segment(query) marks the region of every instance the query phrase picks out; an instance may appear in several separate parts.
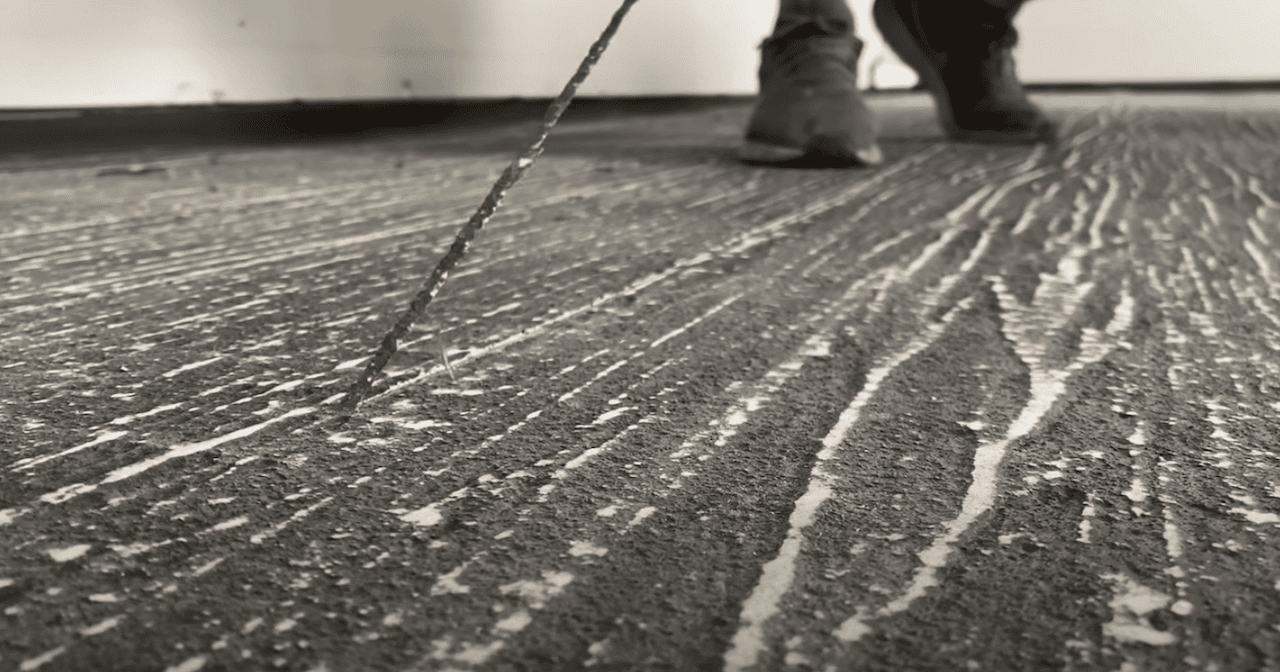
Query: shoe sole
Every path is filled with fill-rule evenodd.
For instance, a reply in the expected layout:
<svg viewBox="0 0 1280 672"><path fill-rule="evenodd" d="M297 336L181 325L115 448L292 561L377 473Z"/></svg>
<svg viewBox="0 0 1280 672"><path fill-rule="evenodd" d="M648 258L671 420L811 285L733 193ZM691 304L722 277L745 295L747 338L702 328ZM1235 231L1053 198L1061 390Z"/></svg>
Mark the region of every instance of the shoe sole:
<svg viewBox="0 0 1280 672"><path fill-rule="evenodd" d="M748 140L738 149L738 156L744 162L762 164L793 164L808 163L854 167L874 167L883 163L883 154L878 146L851 151L840 142L823 136L815 136L803 147L783 146Z"/></svg>
<svg viewBox="0 0 1280 672"><path fill-rule="evenodd" d="M873 14L876 24L885 40L899 57L919 75L924 85L933 96L940 124L946 134L955 141L988 144L1028 144L1046 140L1042 133L1035 131L1015 132L993 131L972 131L959 127L955 121L949 96L936 66L920 47L901 15L890 0L876 0L873 7Z"/></svg>

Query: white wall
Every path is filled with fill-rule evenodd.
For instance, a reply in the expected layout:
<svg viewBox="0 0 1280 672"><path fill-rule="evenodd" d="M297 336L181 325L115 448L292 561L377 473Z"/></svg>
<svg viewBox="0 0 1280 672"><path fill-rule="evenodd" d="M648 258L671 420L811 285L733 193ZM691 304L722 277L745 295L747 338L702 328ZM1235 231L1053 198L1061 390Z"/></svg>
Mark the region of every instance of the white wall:
<svg viewBox="0 0 1280 672"><path fill-rule="evenodd" d="M1280 80L1280 0L1036 0L1026 5L1019 17L1024 40L1018 56L1019 72L1029 81L1052 82L1056 81L1235 80Z"/></svg>
<svg viewBox="0 0 1280 672"><path fill-rule="evenodd" d="M0 108L375 98L401 97L542 96L556 93L616 6L617 0L2 0L0 14ZM1035 0L1019 18L1024 40L1019 55L1020 72L1026 81L1280 79L1280 42L1273 35L1280 22L1280 0ZM583 93L594 94L752 93L760 39L770 30L777 0L641 0ZM853 0L868 47L861 66L880 86L907 85L914 78L883 50L866 11L871 0Z"/></svg>
<svg viewBox="0 0 1280 672"><path fill-rule="evenodd" d="M542 96L557 92L616 8L615 0L1 0L0 15L0 107L69 106L353 98L488 96ZM642 0L630 15L619 37L583 93L667 93L746 92L753 89L754 47L772 23L776 0Z"/></svg>

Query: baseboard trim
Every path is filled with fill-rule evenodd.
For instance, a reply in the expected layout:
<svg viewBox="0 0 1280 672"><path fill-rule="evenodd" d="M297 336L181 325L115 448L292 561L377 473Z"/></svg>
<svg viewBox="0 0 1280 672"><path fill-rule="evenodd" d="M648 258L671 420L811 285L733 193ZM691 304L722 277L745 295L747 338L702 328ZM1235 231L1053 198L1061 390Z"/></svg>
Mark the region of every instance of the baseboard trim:
<svg viewBox="0 0 1280 672"><path fill-rule="evenodd" d="M78 108L0 109L0 156L45 155L153 147L255 144L363 136L401 129L444 130L522 120L539 121L551 98L515 98L503 99L340 101ZM576 100L564 117L568 119L586 119L625 113L691 110L750 100L749 96L653 96L647 97L586 97Z"/></svg>
<svg viewBox="0 0 1280 672"><path fill-rule="evenodd" d="M76 108L0 109L0 158L33 157L190 145L211 146L264 144L365 136L406 129L445 130L525 120L536 124L551 98L499 99L312 101L262 103ZM618 114L679 112L750 102L753 96L719 95L711 96L593 96L578 98L566 113L566 120L598 118ZM1031 92L1094 92L1110 90L1144 92L1223 92L1280 91L1280 80L1259 81L1167 82L1060 82L1027 84ZM906 89L870 91L869 96L902 95Z"/></svg>

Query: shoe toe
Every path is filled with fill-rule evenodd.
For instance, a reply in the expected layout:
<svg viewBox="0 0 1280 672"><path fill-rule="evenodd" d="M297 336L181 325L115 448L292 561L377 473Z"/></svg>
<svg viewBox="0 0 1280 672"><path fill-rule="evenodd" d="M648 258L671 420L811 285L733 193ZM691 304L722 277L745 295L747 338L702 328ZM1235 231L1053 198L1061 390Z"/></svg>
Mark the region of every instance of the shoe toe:
<svg viewBox="0 0 1280 672"><path fill-rule="evenodd" d="M974 110L966 114L957 114L955 120L957 128L957 139L985 142L1031 143L1045 141L1052 141L1056 136L1058 126L1037 107L1029 104L1006 107L992 107Z"/></svg>
<svg viewBox="0 0 1280 672"><path fill-rule="evenodd" d="M761 100L748 128L745 144L739 154L745 160L762 163L789 163L797 161L827 165L858 166L872 166L881 164L884 156L875 142L875 130L871 114L856 91L848 92L836 91L818 95L775 96Z"/></svg>
<svg viewBox="0 0 1280 672"><path fill-rule="evenodd" d="M884 160L883 153L878 145L874 144L868 148L860 149L855 151L855 155L861 162L864 166L877 166L882 164Z"/></svg>
<svg viewBox="0 0 1280 672"><path fill-rule="evenodd" d="M804 157L815 164L871 167L883 164L883 154L878 145L874 143L864 144L851 143L845 138L826 135L815 135L806 142Z"/></svg>

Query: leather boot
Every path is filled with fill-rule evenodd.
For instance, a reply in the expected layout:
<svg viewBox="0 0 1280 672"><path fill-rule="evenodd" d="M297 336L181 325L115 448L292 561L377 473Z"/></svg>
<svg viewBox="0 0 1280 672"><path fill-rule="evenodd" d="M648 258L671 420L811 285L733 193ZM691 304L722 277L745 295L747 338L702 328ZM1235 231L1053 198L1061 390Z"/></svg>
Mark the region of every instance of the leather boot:
<svg viewBox="0 0 1280 672"><path fill-rule="evenodd" d="M748 125L740 156L745 161L763 163L793 163L851 166L875 166L884 160L876 142L872 116L857 87L856 65L863 44L853 34L853 15L843 0L783 0L774 33L762 43L762 57L759 71L760 95Z"/></svg>
<svg viewBox="0 0 1280 672"><path fill-rule="evenodd" d="M873 12L877 25L891 48L915 71L934 98L940 122L945 132L954 140L987 143L1029 143L1052 140L1056 133L1055 125L1040 108L1030 102L1016 75L1011 51L1018 38L1012 22L1021 2L992 3L981 0L875 0Z"/></svg>

